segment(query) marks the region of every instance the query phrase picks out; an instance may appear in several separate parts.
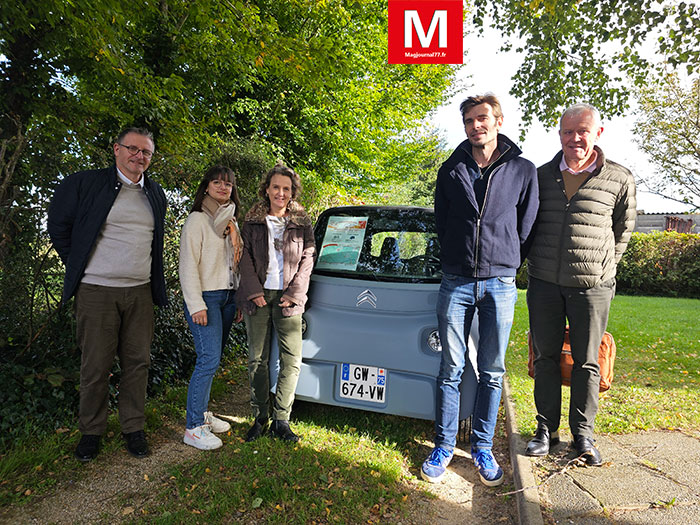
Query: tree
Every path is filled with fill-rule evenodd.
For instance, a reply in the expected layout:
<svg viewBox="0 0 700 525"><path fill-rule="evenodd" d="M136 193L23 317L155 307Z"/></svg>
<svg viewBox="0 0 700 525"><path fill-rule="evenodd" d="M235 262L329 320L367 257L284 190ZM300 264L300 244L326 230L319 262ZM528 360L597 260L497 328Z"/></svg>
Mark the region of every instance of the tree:
<svg viewBox="0 0 700 525"><path fill-rule="evenodd" d="M177 241L187 202L204 170L214 162L225 162L237 170L244 203L252 203L258 178L277 159L285 160L301 173L305 188L302 198L314 214L327 205L367 200L384 201L395 198L382 189L387 185L404 185L429 162L435 139L421 132L425 115L447 98L456 67L388 65L386 45L387 8L385 0L160 0L156 1L27 0L0 3L0 334L0 382L9 386L0 392L0 430L5 437L23 427L23 413L42 411L41 424L58 423L59 407L69 411L74 407L77 347L72 335L70 309L58 309L63 269L45 233L45 211L58 181L71 172L111 163L110 143L121 128L137 124L153 130L157 152L148 173L162 183L172 198L166 233L166 265L172 306L158 311L151 384L186 373L188 349L177 281Z"/></svg>
<svg viewBox="0 0 700 525"><path fill-rule="evenodd" d="M700 79L696 78L684 86L677 74L667 74L657 82L644 87L639 92L639 107L634 130L635 138L640 148L647 153L652 161L659 169L655 177L643 182L651 192L681 203L691 205L696 210L700 209Z"/></svg>
<svg viewBox="0 0 700 525"><path fill-rule="evenodd" d="M489 25L500 31L507 37L518 37L521 43L514 45L506 41L503 50L515 48L526 56L514 77L512 92L524 105L524 121L526 129L536 116L546 126L554 126L562 109L576 102L587 101L595 105L608 117L624 114L628 108L632 86L642 86L648 79L659 75L658 67L644 57L652 48L674 67L685 67L690 73L700 61L700 7L695 2L654 0L474 0L473 23L478 27Z"/></svg>

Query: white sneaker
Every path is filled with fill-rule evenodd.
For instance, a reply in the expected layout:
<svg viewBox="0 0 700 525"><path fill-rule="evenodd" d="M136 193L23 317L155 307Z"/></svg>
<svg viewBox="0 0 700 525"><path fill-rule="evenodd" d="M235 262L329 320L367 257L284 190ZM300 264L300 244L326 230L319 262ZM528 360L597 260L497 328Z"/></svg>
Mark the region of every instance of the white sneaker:
<svg viewBox="0 0 700 525"><path fill-rule="evenodd" d="M211 411L205 411L204 414L204 424L210 426L211 431L215 433L219 433L228 432L231 428L229 423L214 416Z"/></svg>
<svg viewBox="0 0 700 525"><path fill-rule="evenodd" d="M222 441L218 437L211 433L209 425L203 425L190 429L186 429L183 440L184 443L202 450L211 450L219 448L223 445Z"/></svg>

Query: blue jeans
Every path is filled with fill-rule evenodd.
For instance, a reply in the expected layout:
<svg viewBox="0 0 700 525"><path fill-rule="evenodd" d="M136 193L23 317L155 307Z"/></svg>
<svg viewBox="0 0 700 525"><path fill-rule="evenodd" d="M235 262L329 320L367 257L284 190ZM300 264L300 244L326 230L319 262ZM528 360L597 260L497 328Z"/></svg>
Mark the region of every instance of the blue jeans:
<svg viewBox="0 0 700 525"><path fill-rule="evenodd" d="M454 448L459 425L460 399L459 389L468 353L467 343L474 314L478 309L479 331L479 342L477 352L477 370L478 382L473 417L471 441L472 449L492 449L493 438L501 396L503 375L505 371L505 356L512 324L517 293L514 277L474 278L445 274L442 280L437 303L438 326L442 349L440 372L437 379L437 411L435 425L436 434L435 445L448 449Z"/></svg>
<svg viewBox="0 0 700 525"><path fill-rule="evenodd" d="M200 426L204 423L204 413L207 409L212 382L219 365L223 349L226 345L235 316L236 308L234 301L234 290L202 291L202 296L207 307L207 326L195 325L185 303L185 315L194 339L195 350L197 356L194 370L189 385L187 399L187 406L186 427L190 429Z"/></svg>

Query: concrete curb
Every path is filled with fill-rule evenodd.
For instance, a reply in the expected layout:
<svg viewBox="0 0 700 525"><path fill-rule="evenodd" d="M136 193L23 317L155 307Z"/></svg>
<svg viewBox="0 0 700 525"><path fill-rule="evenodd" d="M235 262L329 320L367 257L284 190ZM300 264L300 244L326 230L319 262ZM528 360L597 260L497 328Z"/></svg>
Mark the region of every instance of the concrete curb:
<svg viewBox="0 0 700 525"><path fill-rule="evenodd" d="M506 418L506 430L508 438L514 483L516 491L528 487L516 495L519 520L520 525L544 525L541 510L540 500L535 478L532 472L531 459L521 453L526 450L526 443L517 430L515 418L515 411L508 379L504 375L503 388L503 400Z"/></svg>

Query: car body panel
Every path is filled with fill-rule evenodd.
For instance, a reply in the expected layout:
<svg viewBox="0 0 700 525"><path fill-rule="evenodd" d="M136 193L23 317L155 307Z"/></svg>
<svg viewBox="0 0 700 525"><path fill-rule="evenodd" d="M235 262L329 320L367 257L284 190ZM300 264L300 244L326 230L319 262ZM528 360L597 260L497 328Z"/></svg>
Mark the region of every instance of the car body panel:
<svg viewBox="0 0 700 525"><path fill-rule="evenodd" d="M367 235L377 235L379 241L386 237L384 229L392 228L392 234L398 233L398 245L402 243L401 234L396 225L407 224L410 229L426 229L426 232L412 232L409 250L421 252L407 259L397 259L388 271L370 238L366 237L354 271L315 271L311 278L303 338L301 371L295 397L302 400L424 419L434 419L436 403L436 380L440 365L440 353L430 349L427 341L430 334L437 330L436 306L440 284L439 269L424 270L428 256L422 257L422 250L429 250L433 233L432 210L427 208L389 207L363 207L334 208L323 213L317 223L317 245L323 241L324 233L318 230L328 223L322 219L340 214L344 217L368 217ZM341 376L343 363L377 368L385 372L385 394L379 402L341 397ZM476 375L477 315L469 338L469 359L462 379L460 420L471 416L476 390ZM276 380L277 371L271 366L272 382ZM373 230L372 216L377 209L376 226ZM387 218L396 217L398 222L391 223ZM427 241L420 240L416 235L426 236ZM363 259L373 261L363 267ZM369 268L367 274L358 274Z"/></svg>

